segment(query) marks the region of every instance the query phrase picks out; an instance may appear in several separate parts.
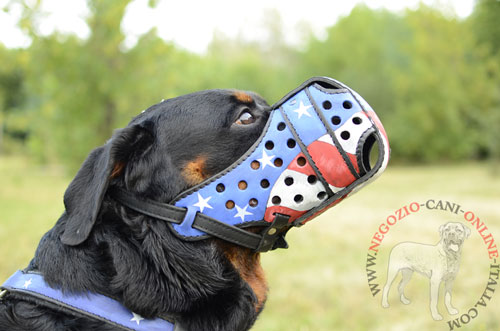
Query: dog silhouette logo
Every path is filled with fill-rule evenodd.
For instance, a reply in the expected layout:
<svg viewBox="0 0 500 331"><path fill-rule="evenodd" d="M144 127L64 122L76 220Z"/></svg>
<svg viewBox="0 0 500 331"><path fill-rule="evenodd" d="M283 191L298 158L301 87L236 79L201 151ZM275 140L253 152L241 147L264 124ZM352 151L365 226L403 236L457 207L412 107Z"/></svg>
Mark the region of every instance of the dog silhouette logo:
<svg viewBox="0 0 500 331"><path fill-rule="evenodd" d="M399 272L403 275L398 287L400 301L406 305L410 304L410 300L404 295L404 289L411 279L414 272L420 273L430 279L430 310L433 319L437 321L444 319L438 310L438 303L439 289L442 282L445 284L444 303L447 310L450 315L456 315L459 311L451 304L453 283L459 270L461 257L462 247L465 240L469 237L471 233L470 229L461 223L457 222L449 222L439 226L440 241L435 245L410 242L402 242L395 245L392 249L389 258L387 276L387 280L383 289L381 304L383 308L389 308L388 296L392 285Z"/></svg>

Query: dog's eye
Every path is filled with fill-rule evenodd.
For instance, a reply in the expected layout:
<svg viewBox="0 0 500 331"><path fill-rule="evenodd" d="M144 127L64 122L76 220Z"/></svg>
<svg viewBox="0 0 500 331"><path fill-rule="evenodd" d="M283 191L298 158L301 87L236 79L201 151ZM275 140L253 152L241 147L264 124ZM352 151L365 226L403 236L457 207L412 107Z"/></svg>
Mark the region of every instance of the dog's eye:
<svg viewBox="0 0 500 331"><path fill-rule="evenodd" d="M255 122L255 118L248 112L243 112L235 123L238 125L247 125Z"/></svg>

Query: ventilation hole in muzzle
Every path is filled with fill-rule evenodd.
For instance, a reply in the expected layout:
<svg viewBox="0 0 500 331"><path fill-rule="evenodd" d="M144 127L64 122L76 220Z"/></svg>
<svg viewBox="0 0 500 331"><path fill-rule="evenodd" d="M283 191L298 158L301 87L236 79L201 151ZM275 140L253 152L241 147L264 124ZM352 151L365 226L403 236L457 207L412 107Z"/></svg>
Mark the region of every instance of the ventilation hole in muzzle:
<svg viewBox="0 0 500 331"><path fill-rule="evenodd" d="M223 192L224 192L225 188L224 184L221 183L216 186L216 191L220 193Z"/></svg>
<svg viewBox="0 0 500 331"><path fill-rule="evenodd" d="M230 200L228 200L225 205L227 209L232 209L236 206L235 205L234 201Z"/></svg>
<svg viewBox="0 0 500 331"><path fill-rule="evenodd" d="M363 175L369 171L375 166L378 161L380 156L379 154L380 152L376 134L372 132L365 140L362 148L361 161L361 169L362 167L361 175Z"/></svg>
<svg viewBox="0 0 500 331"><path fill-rule="evenodd" d="M270 185L269 181L266 179L262 179L264 180L261 180L260 184L262 188L268 188Z"/></svg>
<svg viewBox="0 0 500 331"><path fill-rule="evenodd" d="M324 109L327 110L331 109L332 105L330 101L326 100L328 101L324 101L322 104Z"/></svg>
<svg viewBox="0 0 500 331"><path fill-rule="evenodd" d="M265 148L269 150L272 150L274 147L274 143L271 141L267 141L265 145Z"/></svg>
<svg viewBox="0 0 500 331"><path fill-rule="evenodd" d="M305 166L307 162L305 158L301 156L301 158L300 156L297 160L297 165L301 167Z"/></svg>
<svg viewBox="0 0 500 331"><path fill-rule="evenodd" d="M277 126L278 131L282 131L286 128L286 124L284 122L280 122Z"/></svg>
<svg viewBox="0 0 500 331"><path fill-rule="evenodd" d="M323 191L319 192L317 195L317 197L319 200L323 200L327 197L327 193Z"/></svg>
<svg viewBox="0 0 500 331"><path fill-rule="evenodd" d="M287 144L288 147L292 149L293 148L296 146L296 141L293 139L288 139Z"/></svg>
<svg viewBox="0 0 500 331"><path fill-rule="evenodd" d="M352 120L352 122L356 125L358 125L362 123L362 119L359 117L354 117Z"/></svg>
<svg viewBox="0 0 500 331"><path fill-rule="evenodd" d="M350 109L352 108L352 104L351 101L345 100L347 101L342 102L344 103L342 104L345 109Z"/></svg>
<svg viewBox="0 0 500 331"><path fill-rule="evenodd" d="M315 184L317 181L317 177L315 175L312 175L308 176L307 180L309 184Z"/></svg>
<svg viewBox="0 0 500 331"><path fill-rule="evenodd" d="M281 202L281 198L278 196L273 196L271 201L273 201L271 202L275 205L279 205Z"/></svg>
<svg viewBox="0 0 500 331"><path fill-rule="evenodd" d="M246 181L240 181L238 184L238 188L241 190L245 190L247 187L248 186Z"/></svg>
<svg viewBox="0 0 500 331"><path fill-rule="evenodd" d="M274 165L277 167L281 167L283 164L283 160L280 158L276 158L274 161Z"/></svg>
<svg viewBox="0 0 500 331"><path fill-rule="evenodd" d="M289 186L293 185L294 181L295 180L291 177L286 177L284 181L287 186Z"/></svg>
<svg viewBox="0 0 500 331"><path fill-rule="evenodd" d="M249 205L252 207L256 207L258 204L258 200L254 198L253 198L249 200Z"/></svg>
<svg viewBox="0 0 500 331"><path fill-rule="evenodd" d="M335 125L339 125L341 122L341 118L338 116L333 116L331 119L332 124Z"/></svg>
<svg viewBox="0 0 500 331"><path fill-rule="evenodd" d="M298 194L299 195L295 195L294 200L297 204L301 203L304 199L302 195Z"/></svg>
<svg viewBox="0 0 500 331"><path fill-rule="evenodd" d="M260 162L256 160L255 160L251 162L251 168L255 170L258 170L260 167Z"/></svg>
<svg viewBox="0 0 500 331"><path fill-rule="evenodd" d="M350 137L350 133L347 131L342 131L340 135L343 140L348 140Z"/></svg>

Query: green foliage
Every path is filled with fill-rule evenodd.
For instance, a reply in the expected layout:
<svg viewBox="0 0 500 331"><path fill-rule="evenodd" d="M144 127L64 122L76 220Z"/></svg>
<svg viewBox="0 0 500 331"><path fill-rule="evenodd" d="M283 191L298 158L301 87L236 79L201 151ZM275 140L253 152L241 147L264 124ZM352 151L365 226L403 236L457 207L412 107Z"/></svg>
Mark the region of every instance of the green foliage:
<svg viewBox="0 0 500 331"><path fill-rule="evenodd" d="M5 151L7 146L9 148L19 147L18 141L24 141L27 137L28 120L23 108L25 93L23 86L23 82L25 78L25 74L22 63L25 58L25 52L17 50L10 51L0 46L0 143L0 153Z"/></svg>
<svg viewBox="0 0 500 331"><path fill-rule="evenodd" d="M492 0L477 0L474 12L471 18L471 27L475 34L478 44L477 46L486 54L483 58L487 72L489 87L492 97L485 100L483 105L488 111L488 116L483 118L480 124L484 139L483 145L493 159L500 161L500 63L500 26L498 23L498 17L500 17L500 1Z"/></svg>
<svg viewBox="0 0 500 331"><path fill-rule="evenodd" d="M472 35L467 33L467 26L460 21L446 18L436 11L422 6L419 10L407 13L406 20L413 32L413 36L402 43L403 51L406 57L413 59L410 63L393 74L393 80L397 86L395 110L389 124L395 137L393 147L396 154L408 159L429 161L443 159L460 159L474 157L481 142L481 138L477 133L480 126L477 120L488 117L488 110L485 106L485 100L491 100L493 96L488 84L489 79L480 55L476 50Z"/></svg>
<svg viewBox="0 0 500 331"><path fill-rule="evenodd" d="M418 9L399 14L384 10L373 10L361 4L329 28L325 39L319 39L309 33L302 48L295 49L283 42L286 34L278 10L269 10L265 24L267 39L261 42L249 41L240 38L230 39L216 32L206 55L193 54L159 38L154 29L143 35L134 47L127 49L123 46L124 37L120 25L129 0L100 1L88 0L90 14L87 21L91 34L86 40L56 32L48 36L41 36L37 29L41 16L40 1L20 1L24 9L20 25L32 39L32 45L26 50L0 49L0 61L4 64L0 69L0 146L9 146L27 139L31 152L44 162L63 162L74 171L91 149L105 142L116 128L124 126L137 112L163 99L207 88L233 88L256 91L273 103L307 78L317 75L331 76L344 82L360 93L379 114L386 127L391 142L393 159L406 162L429 162L493 157L500 156L500 42L500 32L496 19L500 13L498 0L478 0L473 16L466 20L459 20L422 5ZM155 7L158 1L150 1L151 6Z"/></svg>

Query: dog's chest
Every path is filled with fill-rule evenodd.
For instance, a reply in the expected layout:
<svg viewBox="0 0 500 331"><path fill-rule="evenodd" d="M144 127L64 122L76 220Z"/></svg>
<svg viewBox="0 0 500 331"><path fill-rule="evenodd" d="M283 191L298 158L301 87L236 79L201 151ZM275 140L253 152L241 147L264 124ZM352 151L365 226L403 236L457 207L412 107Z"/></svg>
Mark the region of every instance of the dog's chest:
<svg viewBox="0 0 500 331"><path fill-rule="evenodd" d="M457 274L459 267L459 257L455 256L449 256L449 254L446 258L446 267L444 276L447 277L445 276L455 277L456 273Z"/></svg>

